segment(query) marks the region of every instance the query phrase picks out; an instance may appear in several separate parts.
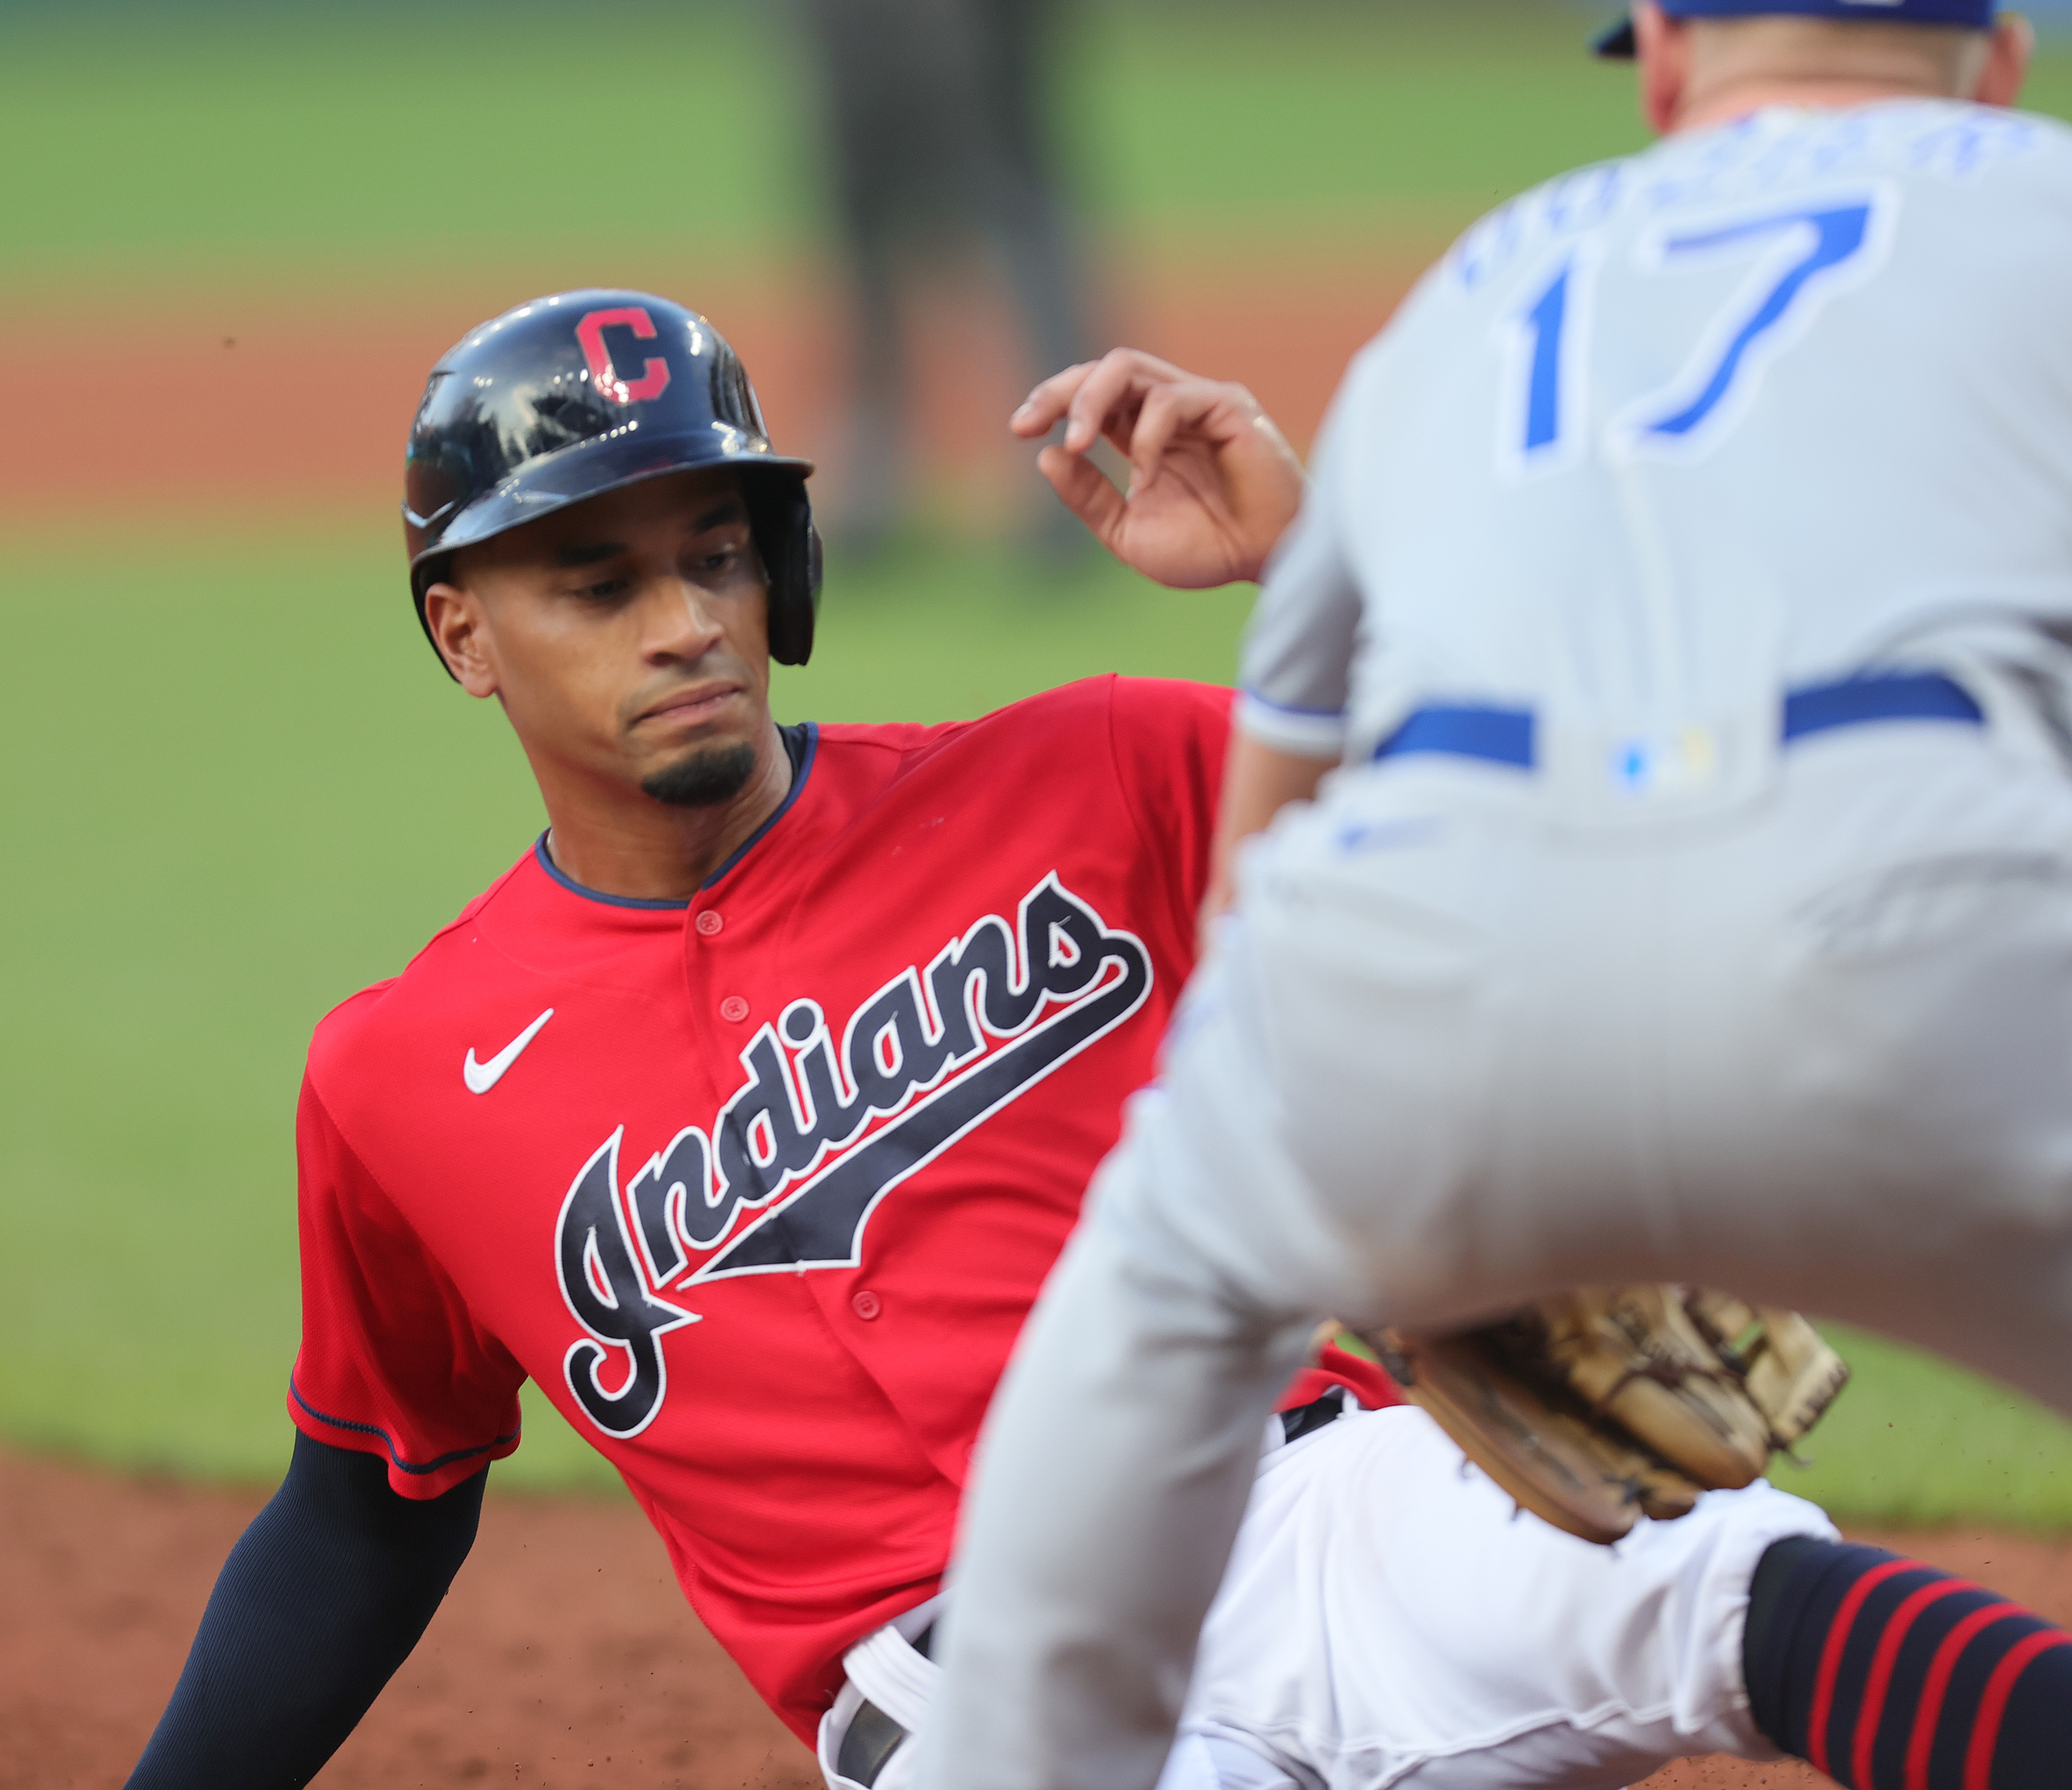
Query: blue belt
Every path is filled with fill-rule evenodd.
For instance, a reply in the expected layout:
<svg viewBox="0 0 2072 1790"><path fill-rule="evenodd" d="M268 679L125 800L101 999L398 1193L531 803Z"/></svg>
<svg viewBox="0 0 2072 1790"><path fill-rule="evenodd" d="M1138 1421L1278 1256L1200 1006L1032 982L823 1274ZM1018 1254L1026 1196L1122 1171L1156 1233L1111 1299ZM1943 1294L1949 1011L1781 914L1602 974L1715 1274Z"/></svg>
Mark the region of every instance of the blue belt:
<svg viewBox="0 0 2072 1790"><path fill-rule="evenodd" d="M1870 675L1788 692L1782 700L1781 737L1787 742L1832 729L1877 721L1928 719L1981 725L1985 716L1979 703L1955 680L1938 672ZM1417 753L1445 753L1529 769L1536 765L1536 718L1531 710L1470 705L1432 705L1416 708L1373 754L1378 759Z"/></svg>

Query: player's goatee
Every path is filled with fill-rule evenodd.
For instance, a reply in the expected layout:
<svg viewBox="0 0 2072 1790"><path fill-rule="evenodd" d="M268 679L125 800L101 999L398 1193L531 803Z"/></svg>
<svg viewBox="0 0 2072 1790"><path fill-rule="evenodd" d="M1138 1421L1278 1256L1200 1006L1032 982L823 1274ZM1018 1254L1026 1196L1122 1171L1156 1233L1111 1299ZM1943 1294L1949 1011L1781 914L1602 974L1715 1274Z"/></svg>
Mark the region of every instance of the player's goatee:
<svg viewBox="0 0 2072 1790"><path fill-rule="evenodd" d="M722 747L697 750L643 779L641 787L648 794L668 805L684 807L713 806L732 800L746 786L755 767L754 747L739 742Z"/></svg>

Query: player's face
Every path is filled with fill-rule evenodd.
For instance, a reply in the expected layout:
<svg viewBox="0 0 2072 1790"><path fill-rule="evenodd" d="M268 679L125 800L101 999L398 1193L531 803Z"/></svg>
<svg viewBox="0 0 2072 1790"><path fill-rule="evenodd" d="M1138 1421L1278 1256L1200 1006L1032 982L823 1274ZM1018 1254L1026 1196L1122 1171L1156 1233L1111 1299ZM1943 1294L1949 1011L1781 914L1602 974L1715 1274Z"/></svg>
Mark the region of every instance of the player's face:
<svg viewBox="0 0 2072 1790"><path fill-rule="evenodd" d="M726 469L705 469L652 479L574 505L457 555L451 584L435 587L426 610L443 652L471 693L499 696L543 782L565 786L569 774L638 785L660 799L684 806L726 802L746 782L770 741L766 585L736 474Z"/></svg>

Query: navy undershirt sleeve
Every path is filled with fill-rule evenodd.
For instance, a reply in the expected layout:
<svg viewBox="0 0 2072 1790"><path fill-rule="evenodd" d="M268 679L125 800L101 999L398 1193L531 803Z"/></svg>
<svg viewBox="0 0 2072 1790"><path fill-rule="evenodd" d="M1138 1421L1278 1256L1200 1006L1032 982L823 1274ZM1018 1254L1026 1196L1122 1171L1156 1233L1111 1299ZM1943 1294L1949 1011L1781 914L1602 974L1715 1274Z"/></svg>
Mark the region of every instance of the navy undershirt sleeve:
<svg viewBox="0 0 2072 1790"><path fill-rule="evenodd" d="M298 1436L284 1484L235 1546L211 1595L186 1665L158 1726L129 1782L129 1790L270 1790L306 1784L343 1743L422 1634L475 1538L487 1469L433 1501L408 1500L392 1490L382 1459Z"/></svg>

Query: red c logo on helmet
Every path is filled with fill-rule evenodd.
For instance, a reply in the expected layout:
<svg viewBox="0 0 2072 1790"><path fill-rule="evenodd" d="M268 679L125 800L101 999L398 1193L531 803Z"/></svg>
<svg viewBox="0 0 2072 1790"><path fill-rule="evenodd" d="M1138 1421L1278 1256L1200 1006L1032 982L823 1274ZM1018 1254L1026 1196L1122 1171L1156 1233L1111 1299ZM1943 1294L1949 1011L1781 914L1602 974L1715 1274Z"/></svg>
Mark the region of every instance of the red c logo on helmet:
<svg viewBox="0 0 2072 1790"><path fill-rule="evenodd" d="M617 376L603 339L603 330L614 326L627 327L638 339L655 340L658 333L644 307L623 307L594 311L582 316L575 331L595 388L620 404L658 397L668 387L671 375L665 359L648 358L642 376L629 383Z"/></svg>

